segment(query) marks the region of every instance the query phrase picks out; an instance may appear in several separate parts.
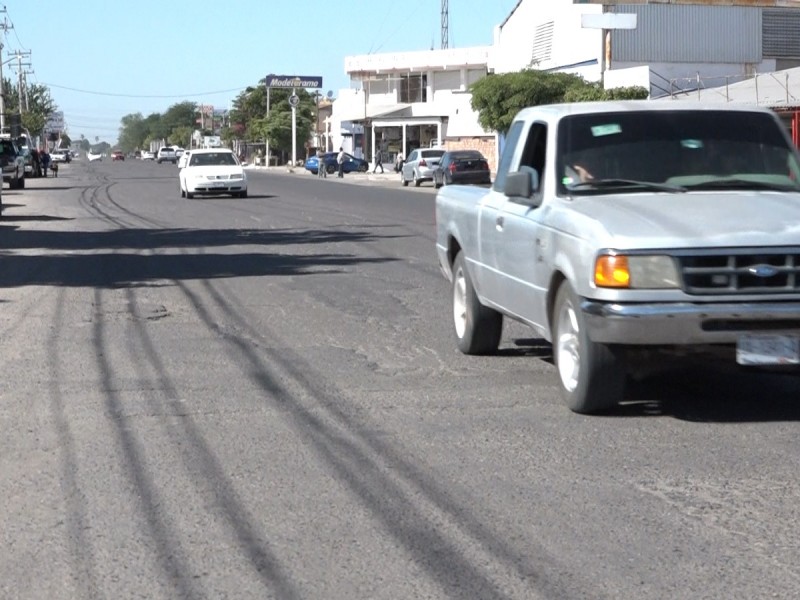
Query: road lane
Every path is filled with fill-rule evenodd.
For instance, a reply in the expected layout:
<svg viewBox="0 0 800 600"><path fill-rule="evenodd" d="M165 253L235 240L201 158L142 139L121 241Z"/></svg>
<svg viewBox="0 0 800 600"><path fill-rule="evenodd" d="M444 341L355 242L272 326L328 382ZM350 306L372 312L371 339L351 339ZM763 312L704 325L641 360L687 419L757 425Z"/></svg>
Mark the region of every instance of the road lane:
<svg viewBox="0 0 800 600"><path fill-rule="evenodd" d="M465 357L455 351L449 318L449 289L438 270L433 245L433 192L352 179L325 181L299 173L250 171L250 197L180 199L174 165L128 161L65 165L57 180L32 180L24 191L4 191L0 285L0 346L7 375L0 390L2 490L0 596L12 598L222 598L790 598L798 587L798 548L793 530L798 504L798 382L795 376L754 374L694 362L631 386L628 404L610 418L572 415L560 402L549 348L519 325L507 324L498 357Z"/></svg>

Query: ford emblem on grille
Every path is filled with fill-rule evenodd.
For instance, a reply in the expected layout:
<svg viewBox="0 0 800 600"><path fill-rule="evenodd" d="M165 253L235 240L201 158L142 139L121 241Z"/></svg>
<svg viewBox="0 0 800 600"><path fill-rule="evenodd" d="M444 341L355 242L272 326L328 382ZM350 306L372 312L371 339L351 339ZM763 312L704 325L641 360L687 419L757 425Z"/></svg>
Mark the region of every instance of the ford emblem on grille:
<svg viewBox="0 0 800 600"><path fill-rule="evenodd" d="M778 273L778 269L772 266L765 264L761 264L757 265L754 265L748 268L748 272L753 275L758 277L765 278L774 276Z"/></svg>

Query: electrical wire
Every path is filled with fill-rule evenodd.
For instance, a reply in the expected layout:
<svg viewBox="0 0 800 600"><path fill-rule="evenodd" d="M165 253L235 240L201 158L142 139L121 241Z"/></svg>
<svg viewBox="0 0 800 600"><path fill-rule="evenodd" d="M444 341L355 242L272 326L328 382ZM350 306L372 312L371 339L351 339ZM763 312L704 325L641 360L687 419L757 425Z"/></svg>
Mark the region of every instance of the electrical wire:
<svg viewBox="0 0 800 600"><path fill-rule="evenodd" d="M147 99L184 98L193 97L200 97L218 94L222 94L236 92L240 92L252 86L245 86L223 90L186 94L152 95L145 95L127 94L97 91L87 90L65 86L44 82L38 82L42 85L49 87L92 95L130 98Z"/></svg>

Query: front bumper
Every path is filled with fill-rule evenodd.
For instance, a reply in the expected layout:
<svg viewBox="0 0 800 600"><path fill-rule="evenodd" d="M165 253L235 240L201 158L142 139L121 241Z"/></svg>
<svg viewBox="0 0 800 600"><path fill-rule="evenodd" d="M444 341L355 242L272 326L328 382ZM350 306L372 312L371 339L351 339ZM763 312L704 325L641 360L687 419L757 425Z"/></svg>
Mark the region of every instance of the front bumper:
<svg viewBox="0 0 800 600"><path fill-rule="evenodd" d="M741 333L748 332L788 331L800 332L800 301L724 303L647 303L627 304L601 302L585 299L580 303L590 339L602 343L630 345L683 345L706 344L734 344Z"/></svg>
<svg viewBox="0 0 800 600"><path fill-rule="evenodd" d="M193 186L189 183L189 192L199 194L226 194L242 192L247 190L247 185L246 181L240 180L228 180L224 182L220 181L205 183L197 183Z"/></svg>

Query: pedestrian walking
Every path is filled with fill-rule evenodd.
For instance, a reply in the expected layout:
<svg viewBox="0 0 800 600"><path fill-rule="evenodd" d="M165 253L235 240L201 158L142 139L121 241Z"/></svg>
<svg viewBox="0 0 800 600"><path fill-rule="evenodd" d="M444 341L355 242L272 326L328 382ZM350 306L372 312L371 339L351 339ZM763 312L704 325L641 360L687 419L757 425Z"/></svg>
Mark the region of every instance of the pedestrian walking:
<svg viewBox="0 0 800 600"><path fill-rule="evenodd" d="M382 152L380 148L377 148L375 154L373 173L376 173L377 168L380 167L382 175L384 172L384 168L382 162Z"/></svg>
<svg viewBox="0 0 800 600"><path fill-rule="evenodd" d="M341 146L340 150L337 156L338 170L338 177L343 179L344 170L343 172L344 167L345 157L345 152Z"/></svg>
<svg viewBox="0 0 800 600"><path fill-rule="evenodd" d="M45 147L40 154L40 159L44 178L47 177L51 159L50 154Z"/></svg>
<svg viewBox="0 0 800 600"><path fill-rule="evenodd" d="M318 166L318 171L317 176L320 178L327 178L327 166L325 163L325 154L322 149L317 150Z"/></svg>

